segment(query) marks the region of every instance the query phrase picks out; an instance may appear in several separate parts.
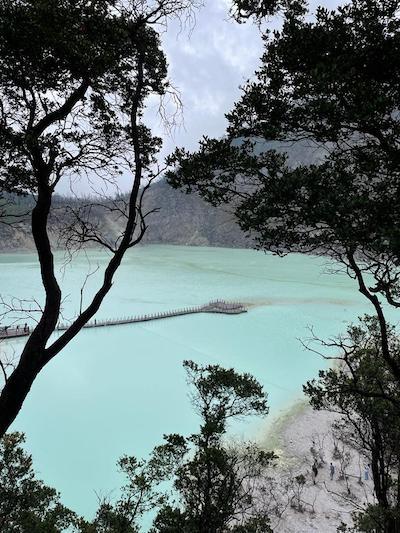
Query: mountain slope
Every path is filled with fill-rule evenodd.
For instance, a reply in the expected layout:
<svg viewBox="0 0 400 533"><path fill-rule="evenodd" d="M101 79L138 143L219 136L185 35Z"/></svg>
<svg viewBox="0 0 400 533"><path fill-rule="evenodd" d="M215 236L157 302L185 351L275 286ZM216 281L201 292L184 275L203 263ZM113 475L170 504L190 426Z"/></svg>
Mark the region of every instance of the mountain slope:
<svg viewBox="0 0 400 533"><path fill-rule="evenodd" d="M171 187L164 181L157 182L147 191L145 205L146 210L158 209L147 218L148 228L143 243L155 243L203 246L243 247L249 247L251 243L237 225L232 216L222 208L215 208L209 205L195 194L187 195ZM33 250L34 244L30 231L29 216L13 219L15 223L11 226L0 222L0 251ZM77 207L80 203L75 199L60 197L55 197L53 213L49 225L49 232L54 245L57 246L59 221L63 219L65 207L74 203ZM93 213L100 223L104 234L111 240L115 239L122 227L122 223L114 218L109 212L94 209ZM21 198L11 198L14 205L8 209L10 213L26 213L33 207L34 201L31 197Z"/></svg>

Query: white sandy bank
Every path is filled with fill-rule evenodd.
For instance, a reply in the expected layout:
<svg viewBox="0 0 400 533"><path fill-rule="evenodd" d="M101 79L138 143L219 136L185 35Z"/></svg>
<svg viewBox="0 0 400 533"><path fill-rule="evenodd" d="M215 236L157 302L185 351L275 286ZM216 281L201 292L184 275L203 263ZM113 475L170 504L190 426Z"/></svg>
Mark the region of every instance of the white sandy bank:
<svg viewBox="0 0 400 533"><path fill-rule="evenodd" d="M296 405L272 424L263 440L268 449L273 449L280 458L278 464L271 474L272 492L278 503L272 507L271 522L274 532L285 533L336 532L341 522L351 524L351 513L362 509L365 503L373 501L373 485L371 479L365 480L365 467L368 461L356 451L340 446L335 450L335 445L331 430L331 426L336 415L325 411L319 412L314 411L304 402ZM319 464L318 473L314 486L311 469L316 457ZM348 465L344 468L347 480L340 473L348 453ZM330 462L335 466L334 480L330 479ZM296 476L304 475L304 484L296 481Z"/></svg>

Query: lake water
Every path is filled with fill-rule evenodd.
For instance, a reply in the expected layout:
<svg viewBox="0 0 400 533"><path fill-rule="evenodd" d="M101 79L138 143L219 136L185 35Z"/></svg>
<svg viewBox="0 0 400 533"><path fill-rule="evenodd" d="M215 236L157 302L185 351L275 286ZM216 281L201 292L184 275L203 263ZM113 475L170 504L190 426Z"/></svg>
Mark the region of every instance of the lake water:
<svg viewBox="0 0 400 533"><path fill-rule="evenodd" d="M144 323L83 331L68 347L47 366L35 383L22 411L12 429L24 431L27 437L27 448L33 455L38 474L49 484L61 491L64 504L90 518L97 505L96 493L104 495L117 490L121 481L114 464L122 454L144 456L168 433L189 434L198 428L198 420L191 409L182 361L189 358L201 364L219 364L252 373L263 384L269 395L270 418L301 397L301 385L325 365L318 356L304 350L299 340L309 337L308 327L313 326L317 335L324 338L342 332L347 323L368 310L353 281L344 275L327 273L328 262L320 258L293 255L281 258L249 250L163 246L145 246L131 250L119 271L113 288L97 317L99 319L161 311L206 303L214 299L235 300L253 305L248 313L236 316L198 314ZM87 281L84 294L86 302L98 282L107 258L106 253L93 251L75 258L73 265L64 265L63 254L57 255L59 278L66 295L65 316L72 317L79 308L79 289L87 274L99 268ZM0 256L1 270L0 292L4 296L42 298L38 265L34 254L4 254ZM236 428L244 437L253 437L264 429L268 420L259 420ZM21 351L22 340L13 343L14 350Z"/></svg>

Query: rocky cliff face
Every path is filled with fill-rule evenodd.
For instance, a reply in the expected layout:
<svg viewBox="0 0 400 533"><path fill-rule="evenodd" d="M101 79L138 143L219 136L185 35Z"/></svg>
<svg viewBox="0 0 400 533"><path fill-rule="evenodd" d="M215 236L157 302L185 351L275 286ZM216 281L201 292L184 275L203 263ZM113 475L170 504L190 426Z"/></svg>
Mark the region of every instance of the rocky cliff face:
<svg viewBox="0 0 400 533"><path fill-rule="evenodd" d="M155 243L200 246L245 247L251 246L251 242L238 227L232 215L222 208L215 208L207 204L197 195L187 195L170 187L166 182L162 181L154 184L147 192L145 206L147 210L158 209L148 217L148 228L143 243ZM32 250L35 246L30 232L29 215L18 220L11 226L0 223L0 252ZM101 225L102 231L111 241L116 238L123 224L106 211L93 209L93 215ZM55 208L50 221L50 235L55 246L59 245L58 236L58 229L63 218L66 205L71 203L80 204L75 200L57 197L54 203ZM21 213L29 212L35 202L30 198L16 199L14 206L9 210Z"/></svg>
<svg viewBox="0 0 400 533"><path fill-rule="evenodd" d="M169 186L165 181L161 180L153 185L147 192L145 206L149 210L158 209L147 220L149 228L142 243L155 243L203 246L239 247L252 247L252 241L240 230L233 217L225 207L214 208L208 204L195 194L187 195ZM272 149L287 153L289 165L295 167L301 164L319 163L325 155L323 150L305 142L290 143L274 142L265 143L260 141L255 147L255 152ZM28 222L22 218L12 227L3 224L0 216L0 251L32 250L34 246ZM60 228L67 223L67 206L80 206L77 199L55 197L52 216L50 222L50 236L55 246L63 247L63 243L58 237ZM101 228L103 234L112 243L119 234L122 227L121 221L109 211L94 207L91 211L91 216ZM29 197L15 199L15 212L22 213L30 210L34 204L34 200ZM238 139L235 144L243 142Z"/></svg>
<svg viewBox="0 0 400 533"><path fill-rule="evenodd" d="M170 187L166 182L160 182L153 189L147 197L146 207L152 209L159 207L158 212L152 214L149 223L148 233L145 237L145 242L205 246L246 247L250 247L250 241L240 229L236 223L232 214L222 207L216 208L212 207L195 194L187 195Z"/></svg>

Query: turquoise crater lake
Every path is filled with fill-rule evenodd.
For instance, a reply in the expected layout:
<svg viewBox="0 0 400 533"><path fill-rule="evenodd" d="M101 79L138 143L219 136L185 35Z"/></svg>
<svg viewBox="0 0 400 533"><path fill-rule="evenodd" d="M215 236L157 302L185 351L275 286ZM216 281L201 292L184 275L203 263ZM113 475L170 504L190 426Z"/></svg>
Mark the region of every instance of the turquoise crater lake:
<svg viewBox="0 0 400 533"><path fill-rule="evenodd" d="M215 363L252 373L263 384L269 395L270 416L274 416L301 396L301 385L325 365L318 356L304 350L299 340L309 337L308 327L313 326L319 337L328 337L343 331L347 323L368 310L353 281L344 275L327 273L328 261L320 258L296 255L280 258L250 250L164 246L142 246L130 251L117 275L114 287L96 318L101 319L156 312L203 304L215 299L236 300L250 305L249 312L236 316L197 314L137 324L85 330L44 370L34 385L24 407L12 429L24 431L27 437L27 449L32 453L39 476L62 492L63 503L90 518L97 505L97 494L106 495L119 487L121 480L114 465L122 454L144 456L158 443L166 432L187 434L197 429L198 420L190 405L182 360L191 359L201 364ZM56 255L59 278L65 294L65 317L72 317L79 309L79 290L87 274L93 272L85 285L84 302L88 300L99 282L108 255L102 252L91 251L75 258L72 264L65 264L62 252ZM1 268L0 293L4 296L43 298L37 261L35 254L4 254L0 256ZM266 422L259 421L239 427L248 436L255 436ZM24 341L18 340L7 346L3 343L0 348L20 351Z"/></svg>

